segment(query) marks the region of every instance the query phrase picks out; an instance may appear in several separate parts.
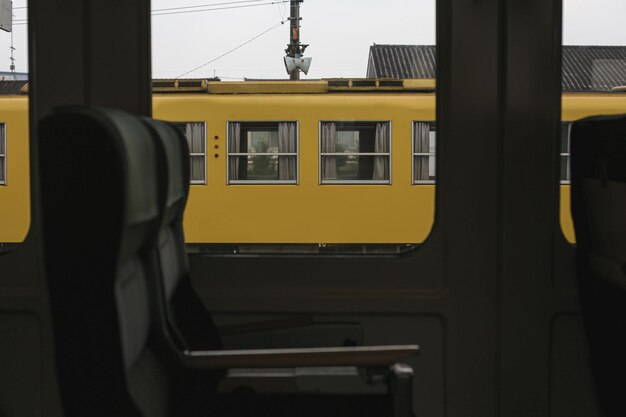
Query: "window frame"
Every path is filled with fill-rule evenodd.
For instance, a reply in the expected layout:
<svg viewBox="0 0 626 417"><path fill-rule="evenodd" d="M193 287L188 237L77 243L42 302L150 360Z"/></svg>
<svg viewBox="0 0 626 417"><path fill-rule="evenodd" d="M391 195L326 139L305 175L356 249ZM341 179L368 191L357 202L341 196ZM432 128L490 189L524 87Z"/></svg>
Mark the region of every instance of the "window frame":
<svg viewBox="0 0 626 417"><path fill-rule="evenodd" d="M567 142L566 148L567 152L561 152L562 146L561 139L562 141L562 131L560 131L559 140L559 185L571 185L571 131L573 122L569 121L561 121L561 129L563 129L563 125L567 125ZM566 157L566 166L565 170L567 179L561 179L561 165L563 157Z"/></svg>
<svg viewBox="0 0 626 417"><path fill-rule="evenodd" d="M187 140L189 147L190 185L208 185L208 160L207 156L208 152L207 147L207 121L193 121L187 120L185 121L171 121L169 122L178 125L183 124L201 124L202 126L203 139L204 149L204 153L192 152L191 145L191 141L186 137L186 133L183 134ZM193 156L203 156L204 176L204 180L196 180L192 179L191 173L191 169L192 165L191 161Z"/></svg>
<svg viewBox="0 0 626 417"><path fill-rule="evenodd" d="M435 131L433 132L437 133L436 125L436 121L422 120L412 120L411 123L411 185L432 185L436 184L437 175L436 174L436 165L435 168L435 179L421 180L415 180L415 156L433 156L436 163L436 147L434 152L423 152L415 153L415 129L416 123L429 123L429 133ZM435 139L437 140L437 136Z"/></svg>
<svg viewBox="0 0 626 417"><path fill-rule="evenodd" d="M7 143L6 137L7 123L5 122L0 122L0 127L1 131L0 136L0 141L3 145L0 149L4 149L2 153L0 153L0 158L3 162L2 167L0 170L0 186L7 186Z"/></svg>
<svg viewBox="0 0 626 417"><path fill-rule="evenodd" d="M299 120L235 120L226 120L226 185L299 185L300 183L300 124ZM295 123L296 129L296 153L231 153L229 147L230 142L229 131L229 127L230 123L277 123ZM230 156L253 156L255 155L262 156L262 155L275 156L296 156L296 176L295 180L231 180L229 176Z"/></svg>
<svg viewBox="0 0 626 417"><path fill-rule="evenodd" d="M318 120L318 185L392 185L392 176L393 126L391 120ZM345 153L347 152L324 153L321 151L322 147L322 123L341 123L350 124L369 123L373 124L382 123L386 123L389 128L389 152L383 153L369 152ZM325 156L380 156L387 155L389 162L389 180L324 180L322 176L322 158Z"/></svg>

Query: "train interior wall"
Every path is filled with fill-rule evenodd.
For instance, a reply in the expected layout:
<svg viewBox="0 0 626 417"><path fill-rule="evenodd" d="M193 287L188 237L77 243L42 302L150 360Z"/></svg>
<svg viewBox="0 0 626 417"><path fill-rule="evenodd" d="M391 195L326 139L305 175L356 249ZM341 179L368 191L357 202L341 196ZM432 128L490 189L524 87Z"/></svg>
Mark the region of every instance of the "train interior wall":
<svg viewBox="0 0 626 417"><path fill-rule="evenodd" d="M190 259L195 288L221 327L288 318L307 324L289 326L283 330L224 336L227 347L281 346L285 344L419 343L422 355L409 361L415 368L414 404L418 416L598 416L587 360L576 287L572 248L561 236L558 218L558 144L560 120L560 56L561 3L556 0L439 0L437 16L438 62L438 177L435 226L424 246L404 256L282 257L195 256ZM29 4L29 35L31 87L30 134L37 137L37 122L59 104L90 104L121 108L136 114L150 115L150 1L98 2L32 0ZM0 414L6 416L62 416L56 374L52 330L41 251L37 164L31 164L31 226L27 239L14 251L0 256ZM51 44L63 44L70 59L61 62ZM523 157L520 149L533 149L533 158ZM33 140L30 157L39 155ZM474 65L479 49L481 65Z"/></svg>

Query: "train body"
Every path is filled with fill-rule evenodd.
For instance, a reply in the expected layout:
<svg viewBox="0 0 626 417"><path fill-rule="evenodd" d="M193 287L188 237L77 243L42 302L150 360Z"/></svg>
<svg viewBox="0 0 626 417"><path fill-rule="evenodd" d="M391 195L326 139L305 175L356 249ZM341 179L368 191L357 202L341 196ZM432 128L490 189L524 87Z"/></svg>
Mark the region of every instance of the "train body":
<svg viewBox="0 0 626 417"><path fill-rule="evenodd" d="M176 123L188 137L192 156L192 185L185 218L186 240L191 244L420 244L426 240L434 223L435 203L435 146L436 140L434 80L395 80L386 84L379 80L334 80L291 82L208 82L203 80L185 84L176 81L155 83L153 98L153 117ZM0 152L3 180L0 186L0 243L15 243L24 240L29 227L28 99L23 95L0 96L0 118L3 142ZM562 120L566 122L591 115L621 113L626 106L626 93L564 93L562 101ZM574 236L569 207L567 133L561 146L561 226L567 241L574 242ZM533 149L520 149L528 155L528 167L532 170Z"/></svg>

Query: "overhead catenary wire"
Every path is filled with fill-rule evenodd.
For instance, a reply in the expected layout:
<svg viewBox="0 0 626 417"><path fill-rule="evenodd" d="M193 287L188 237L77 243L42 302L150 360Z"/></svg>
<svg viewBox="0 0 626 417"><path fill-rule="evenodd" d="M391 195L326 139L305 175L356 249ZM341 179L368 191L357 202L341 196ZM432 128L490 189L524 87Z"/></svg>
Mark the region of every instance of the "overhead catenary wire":
<svg viewBox="0 0 626 417"><path fill-rule="evenodd" d="M226 52L217 57L210 60L197 67L182 74L175 78L177 79L196 71L210 64L231 53L237 50L260 37L265 34L278 27L286 22L286 20L283 20L250 39Z"/></svg>
<svg viewBox="0 0 626 417"><path fill-rule="evenodd" d="M182 10L169 12L159 13L152 13L153 16L161 16L168 15L185 14L203 12L209 11L230 10L235 9L255 7L263 6L267 6L276 4L287 3L290 1L288 0L278 0L280 1L275 1L263 3L255 4L242 5L223 7L216 7L203 9L189 10Z"/></svg>
<svg viewBox="0 0 626 417"><path fill-rule="evenodd" d="M246 3L255 3L262 2L268 0L242 0L238 1L234 1L215 3L210 3L198 5L188 6L171 7L167 8L153 9L150 11L155 12L170 11L174 10L189 9L216 6L228 5Z"/></svg>
<svg viewBox="0 0 626 417"><path fill-rule="evenodd" d="M151 10L151 15L156 16L194 13L212 11L227 10L252 7L267 6L271 5L289 3L289 0L276 0L272 1L262 0L240 0L237 1L213 3L209 3L198 5L156 9ZM27 22L27 19L15 19L14 22L23 23ZM228 6L226 7L213 7L215 6ZM256 3L254 4L245 4L247 3ZM24 7L21 9L25 9L28 7Z"/></svg>

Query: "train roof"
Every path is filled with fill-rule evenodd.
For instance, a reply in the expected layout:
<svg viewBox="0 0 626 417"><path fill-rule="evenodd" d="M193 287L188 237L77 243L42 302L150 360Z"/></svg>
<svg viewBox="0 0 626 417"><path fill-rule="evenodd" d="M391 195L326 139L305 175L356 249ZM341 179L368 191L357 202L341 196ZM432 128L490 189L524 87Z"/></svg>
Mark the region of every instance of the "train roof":
<svg viewBox="0 0 626 417"><path fill-rule="evenodd" d="M319 94L339 92L355 93L374 92L412 92L431 93L435 91L435 79L412 79L408 80L396 79L386 79L340 78L336 79L306 80L302 81L278 80L221 81L218 79L156 79L152 81L153 93L162 93L166 94L177 93L238 94ZM0 81L0 95L28 95L28 85L26 81Z"/></svg>
<svg viewBox="0 0 626 417"><path fill-rule="evenodd" d="M263 80L223 81L216 79L156 79L152 81L152 91L156 94L190 93L195 94L321 94L344 93L434 93L436 86L436 79L358 78L338 78L332 79L292 81L288 80ZM24 80L6 80L0 82L0 96L28 95L28 82ZM626 92L626 78L622 84L617 84L610 89L590 90L591 89L564 90L563 93L605 93Z"/></svg>
<svg viewBox="0 0 626 417"><path fill-rule="evenodd" d="M562 91L566 93L581 92L608 92L617 87L626 85L626 46L568 45L564 45L562 51ZM379 45L375 44L370 47L367 72L367 77L424 78L435 78L436 70L436 47L432 45Z"/></svg>

